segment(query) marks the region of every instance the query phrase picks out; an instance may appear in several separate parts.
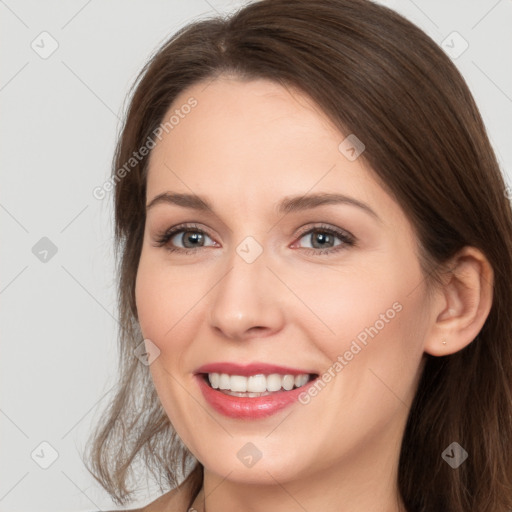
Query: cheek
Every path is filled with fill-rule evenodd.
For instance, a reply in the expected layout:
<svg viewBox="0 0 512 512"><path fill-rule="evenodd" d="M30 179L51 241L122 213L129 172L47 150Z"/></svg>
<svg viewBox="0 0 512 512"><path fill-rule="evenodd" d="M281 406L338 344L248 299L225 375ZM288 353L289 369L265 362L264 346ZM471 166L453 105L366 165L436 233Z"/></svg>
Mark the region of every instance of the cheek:
<svg viewBox="0 0 512 512"><path fill-rule="evenodd" d="M135 298L139 322L143 336L156 342L160 339L160 331L163 327L161 321L163 317L162 305L163 301L162 292L156 268L148 264L143 252L141 256L137 273L135 289Z"/></svg>
<svg viewBox="0 0 512 512"><path fill-rule="evenodd" d="M423 275L420 267L411 254L403 251L403 256L395 252L393 258L381 258L358 268L353 267L344 273L335 272L321 277L322 287L309 281L300 295L308 298L309 309L316 313L322 322L313 320L323 334L314 336L318 346L331 362L331 372L351 375L350 382L343 383L346 391L353 386L349 396L360 395L365 386L383 386L370 370L381 371L385 380L395 388L407 393L407 385L416 374L423 351L423 339L427 326L428 312ZM344 362L333 367L340 356L344 358ZM311 321L308 328L304 319L303 328L311 331Z"/></svg>
<svg viewBox="0 0 512 512"><path fill-rule="evenodd" d="M188 359L195 347L191 340L197 339L197 333L204 321L204 311L202 307L212 286L212 279L208 272L200 269L195 270L183 265L171 266L162 255L143 249L136 277L135 296L139 322L143 337L152 341L159 348L158 367L162 366L169 370L189 371L191 363ZM155 370L153 363L150 370Z"/></svg>
<svg viewBox="0 0 512 512"><path fill-rule="evenodd" d="M162 268L162 262L146 254L143 249L137 273L135 291L135 297L140 327L144 337L149 339L158 346L162 353L165 354L165 340L180 340L172 335L175 328L186 313L184 306L189 303L188 295L194 295L186 284L187 280L182 273L180 278L177 273L171 273Z"/></svg>
<svg viewBox="0 0 512 512"><path fill-rule="evenodd" d="M183 384L171 377L183 364L183 359L188 345L184 330L191 329L192 313L186 314L198 299L197 293L190 290L190 278L184 277L184 272L172 272L163 267L162 260L158 261L143 250L136 277L135 296L140 326L144 338L152 341L161 352L149 367L156 391L173 425L180 427L180 432L187 432L183 425L189 425L193 420L194 414L189 410L190 406L188 395L183 393ZM185 436L187 442L192 444L192 440Z"/></svg>
<svg viewBox="0 0 512 512"><path fill-rule="evenodd" d="M295 289L311 313L303 315L301 321L304 329L309 332L315 327L317 333L314 337L329 353L331 359L339 354L340 349L347 348L351 341L358 337L363 343L366 338L370 338L370 332L376 335L375 328L379 333L390 332L389 326L402 314L403 304L410 289L403 278L393 277L398 273L391 267L383 271L384 264L380 263L366 266L370 269L350 267L345 270L320 269L312 279L302 280L302 284L295 285ZM304 308L296 307L297 311L301 310L304 314Z"/></svg>

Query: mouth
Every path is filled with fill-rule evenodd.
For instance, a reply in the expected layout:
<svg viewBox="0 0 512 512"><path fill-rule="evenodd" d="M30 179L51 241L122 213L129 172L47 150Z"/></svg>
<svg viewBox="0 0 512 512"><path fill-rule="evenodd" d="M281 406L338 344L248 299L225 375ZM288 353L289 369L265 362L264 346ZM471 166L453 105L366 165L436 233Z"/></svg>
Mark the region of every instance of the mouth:
<svg viewBox="0 0 512 512"><path fill-rule="evenodd" d="M293 368L257 362L246 365L241 365L236 363L224 362L206 364L196 370L195 377L205 401L212 409L221 414L230 418L248 420L263 419L297 403L304 392L318 380L319 374L310 370Z"/></svg>
<svg viewBox="0 0 512 512"><path fill-rule="evenodd" d="M266 375L262 373L248 376L224 373L212 372L207 373L200 373L199 375L210 388L230 396L254 398L271 395L275 393L290 391L304 387L310 382L318 377L318 374L311 373L291 374L284 374L274 373Z"/></svg>

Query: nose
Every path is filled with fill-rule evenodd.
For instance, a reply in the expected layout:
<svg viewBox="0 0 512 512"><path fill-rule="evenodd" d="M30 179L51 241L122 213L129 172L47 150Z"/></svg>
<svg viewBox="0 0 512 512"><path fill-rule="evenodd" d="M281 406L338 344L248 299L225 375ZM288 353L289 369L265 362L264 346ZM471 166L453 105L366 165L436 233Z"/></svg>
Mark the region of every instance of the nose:
<svg viewBox="0 0 512 512"><path fill-rule="evenodd" d="M247 262L235 252L229 263L229 267L213 290L215 294L210 303L210 323L212 328L223 337L233 340L244 340L259 337L266 337L276 333L283 327L284 317L283 305L286 289L272 271L268 268L266 260L263 255L251 263Z"/></svg>

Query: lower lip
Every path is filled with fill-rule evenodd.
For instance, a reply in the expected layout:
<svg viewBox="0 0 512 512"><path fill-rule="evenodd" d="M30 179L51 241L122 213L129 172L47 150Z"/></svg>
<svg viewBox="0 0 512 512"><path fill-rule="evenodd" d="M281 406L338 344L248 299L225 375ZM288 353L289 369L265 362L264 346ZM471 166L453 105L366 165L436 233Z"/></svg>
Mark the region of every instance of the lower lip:
<svg viewBox="0 0 512 512"><path fill-rule="evenodd" d="M220 391L209 386L202 375L196 375L202 393L205 399L215 410L224 415L232 418L251 419L257 419L270 416L282 410L297 401L300 394L307 390L309 386L313 384L316 379L311 380L305 386L288 391L275 392L269 395L258 397L239 397L225 394Z"/></svg>

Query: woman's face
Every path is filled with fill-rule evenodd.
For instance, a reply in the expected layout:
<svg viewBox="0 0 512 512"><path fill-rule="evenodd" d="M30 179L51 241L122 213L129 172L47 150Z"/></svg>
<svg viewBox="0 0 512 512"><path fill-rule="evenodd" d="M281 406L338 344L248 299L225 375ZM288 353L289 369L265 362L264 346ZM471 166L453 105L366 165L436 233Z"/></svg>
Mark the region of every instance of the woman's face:
<svg viewBox="0 0 512 512"><path fill-rule="evenodd" d="M176 116L151 153L147 186L147 218L136 284L136 303L143 336L161 351L149 367L160 399L180 438L209 471L238 482L275 483L346 469L367 479L386 460L384 476L389 477L397 460L401 438L421 367L424 339L433 316L428 307L425 281L419 265L415 235L401 208L378 184L357 153L363 147L338 131L308 98L268 80L242 81L224 76L213 81L199 83L180 94L165 117ZM239 397L211 387L204 378L209 372L214 385L235 390L250 389L253 396ZM157 244L164 232L186 223L161 246ZM325 194L345 196L346 200L321 202ZM188 199L170 200L172 194L187 195ZM212 208L199 208L199 197ZM318 378L303 384L309 375Z"/></svg>

